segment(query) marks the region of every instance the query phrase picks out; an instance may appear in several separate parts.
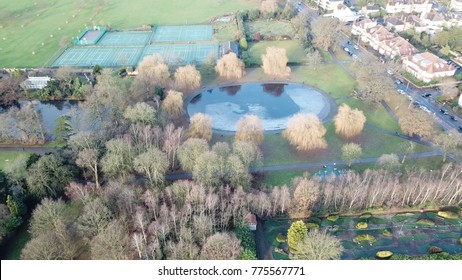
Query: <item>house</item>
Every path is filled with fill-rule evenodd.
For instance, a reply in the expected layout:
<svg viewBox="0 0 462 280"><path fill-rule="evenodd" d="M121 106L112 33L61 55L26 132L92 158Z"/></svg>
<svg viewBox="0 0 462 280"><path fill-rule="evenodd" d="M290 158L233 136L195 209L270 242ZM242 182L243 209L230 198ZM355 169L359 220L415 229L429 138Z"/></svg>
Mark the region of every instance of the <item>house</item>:
<svg viewBox="0 0 462 280"><path fill-rule="evenodd" d="M220 57L221 57L231 52L235 53L240 59L242 55L240 47L238 42L234 41L228 41L220 45L219 51Z"/></svg>
<svg viewBox="0 0 462 280"><path fill-rule="evenodd" d="M452 65L448 65L446 61L429 52L425 52L403 57L403 65L404 69L413 75L418 79L424 82L429 82L435 79L445 77L449 77L454 75L456 70Z"/></svg>
<svg viewBox="0 0 462 280"><path fill-rule="evenodd" d="M249 212L245 217L244 219L247 223L248 225L248 229L251 231L255 231L257 226L257 222L256 215L253 214Z"/></svg>
<svg viewBox="0 0 462 280"><path fill-rule="evenodd" d="M448 24L447 23L444 15L439 12L435 11L433 11L429 13L422 13L421 15L421 19L422 23L426 26L426 28L425 32L431 34L437 33L442 31L444 26Z"/></svg>
<svg viewBox="0 0 462 280"><path fill-rule="evenodd" d="M52 80L54 80L53 79L47 76L43 76L45 77L28 77L22 84L21 82L21 87L25 89L42 89L47 86L48 82Z"/></svg>
<svg viewBox="0 0 462 280"><path fill-rule="evenodd" d="M367 30L373 27L377 26L377 22L372 20L369 18L365 18L365 19L357 21L355 21L352 25L352 34L358 36L364 36L367 34Z"/></svg>
<svg viewBox="0 0 462 280"><path fill-rule="evenodd" d="M427 30L427 26L426 25L418 16L414 15L408 15L403 18L403 22L405 23L405 30L412 29L414 29L417 33L421 33Z"/></svg>
<svg viewBox="0 0 462 280"><path fill-rule="evenodd" d="M391 31L401 32L405 30L405 24L403 21L396 17L391 17L387 19L386 23L386 27Z"/></svg>
<svg viewBox="0 0 462 280"><path fill-rule="evenodd" d="M413 45L403 38L399 36L398 36L391 39L387 40L384 41L381 47L382 48L384 53L383 54L392 58L412 55L418 51Z"/></svg>
<svg viewBox="0 0 462 280"><path fill-rule="evenodd" d="M451 0L451 2L450 6L451 10L456 11L462 12L462 0Z"/></svg>
<svg viewBox="0 0 462 280"><path fill-rule="evenodd" d="M354 12L344 4L338 4L334 9L332 13L323 15L329 17L334 17L338 19L343 22L352 22L358 19L360 16L358 13Z"/></svg>
<svg viewBox="0 0 462 280"><path fill-rule="evenodd" d="M366 5L368 6L364 6L361 10L362 13L368 16L374 16L380 14L381 8L379 5Z"/></svg>
<svg viewBox="0 0 462 280"><path fill-rule="evenodd" d="M316 0L316 4L321 8L328 11L333 11L339 4L343 4L343 0Z"/></svg>
<svg viewBox="0 0 462 280"><path fill-rule="evenodd" d="M386 6L386 12L390 14L401 13L409 14L411 13L415 13L419 14L423 12L429 12L432 8L432 3L428 0L389 0Z"/></svg>

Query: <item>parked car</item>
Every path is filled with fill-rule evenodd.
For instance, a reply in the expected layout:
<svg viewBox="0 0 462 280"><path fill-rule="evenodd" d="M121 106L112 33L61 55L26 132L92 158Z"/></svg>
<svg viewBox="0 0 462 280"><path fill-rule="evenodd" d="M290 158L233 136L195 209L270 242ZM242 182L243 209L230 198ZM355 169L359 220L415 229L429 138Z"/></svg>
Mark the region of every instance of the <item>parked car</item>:
<svg viewBox="0 0 462 280"><path fill-rule="evenodd" d="M403 83L399 80L395 80L395 83L399 85L399 84Z"/></svg>
<svg viewBox="0 0 462 280"><path fill-rule="evenodd" d="M393 73L391 69L387 69L387 72L389 75L393 75Z"/></svg>
<svg viewBox="0 0 462 280"><path fill-rule="evenodd" d="M407 96L408 100L412 102L413 100L412 96L408 95Z"/></svg>
<svg viewBox="0 0 462 280"><path fill-rule="evenodd" d="M357 45L353 45L354 49L359 50L359 47Z"/></svg>
<svg viewBox="0 0 462 280"><path fill-rule="evenodd" d="M355 54L353 54L352 57L356 59L357 58L359 57Z"/></svg>
<svg viewBox="0 0 462 280"><path fill-rule="evenodd" d="M351 51L346 47L344 47L344 51L347 52Z"/></svg>
<svg viewBox="0 0 462 280"><path fill-rule="evenodd" d="M431 112L427 107L421 105L420 107L419 105L419 108L428 113L432 113Z"/></svg>
<svg viewBox="0 0 462 280"><path fill-rule="evenodd" d="M444 114L444 115L448 115L448 111L447 110L442 108L441 110L440 108L440 112Z"/></svg>
<svg viewBox="0 0 462 280"><path fill-rule="evenodd" d="M450 65L451 65L452 61L451 60L447 60L447 64Z"/></svg>
<svg viewBox="0 0 462 280"><path fill-rule="evenodd" d="M456 117L451 115L450 118L452 121L457 121Z"/></svg>
<svg viewBox="0 0 462 280"><path fill-rule="evenodd" d="M421 95L422 97L427 98L432 96L432 94L430 93L425 93Z"/></svg>
<svg viewBox="0 0 462 280"><path fill-rule="evenodd" d="M462 132L462 125L459 126L459 131Z"/></svg>
<svg viewBox="0 0 462 280"><path fill-rule="evenodd" d="M398 93L403 95L406 94L402 89L397 89L397 91Z"/></svg>

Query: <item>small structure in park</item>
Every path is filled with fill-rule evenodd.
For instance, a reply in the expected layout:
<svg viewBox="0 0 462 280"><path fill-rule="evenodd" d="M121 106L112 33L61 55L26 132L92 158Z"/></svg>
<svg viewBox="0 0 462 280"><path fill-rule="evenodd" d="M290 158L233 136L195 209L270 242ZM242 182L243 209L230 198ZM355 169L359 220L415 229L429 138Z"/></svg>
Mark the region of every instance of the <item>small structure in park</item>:
<svg viewBox="0 0 462 280"><path fill-rule="evenodd" d="M245 217L245 221L246 221L248 225L248 229L251 231L255 231L257 226L257 220L255 215L249 212Z"/></svg>
<svg viewBox="0 0 462 280"><path fill-rule="evenodd" d="M49 81L53 80L53 79L47 76L43 76L45 77L28 77L22 84L21 82L21 87L25 89L42 89L47 85Z"/></svg>
<svg viewBox="0 0 462 280"><path fill-rule="evenodd" d="M241 52L240 47L238 42L234 41L228 41L220 45L219 53L221 57L229 53L234 53L238 56L237 57L241 58L242 53Z"/></svg>

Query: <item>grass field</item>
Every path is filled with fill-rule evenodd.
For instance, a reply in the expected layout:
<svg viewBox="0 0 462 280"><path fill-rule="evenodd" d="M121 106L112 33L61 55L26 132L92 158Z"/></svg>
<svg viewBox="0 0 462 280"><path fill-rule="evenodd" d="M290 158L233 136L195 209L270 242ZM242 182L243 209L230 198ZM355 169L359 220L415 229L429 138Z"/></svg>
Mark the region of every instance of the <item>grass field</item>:
<svg viewBox="0 0 462 280"><path fill-rule="evenodd" d="M29 67L42 66L54 54L60 49L60 41L64 41L65 36L69 41L88 25L99 24L105 24L117 29L125 29L134 28L145 24L162 25L172 25L205 23L213 16L245 9L256 8L260 5L260 0L236 0L232 1L220 0L198 0L194 1L174 0L134 0L129 2L120 0L103 1L95 0L63 0L59 1L44 0L40 1L0 1L0 67Z"/></svg>
<svg viewBox="0 0 462 280"><path fill-rule="evenodd" d="M287 21L269 20L255 20L257 21L247 22L246 25L247 29L251 36L258 32L266 41L266 38L271 37L289 36L289 37L293 38L295 33L294 29L291 23Z"/></svg>
<svg viewBox="0 0 462 280"><path fill-rule="evenodd" d="M31 154L27 152L17 151L1 151L0 154L0 170L3 170L4 167L11 162L21 155L29 155Z"/></svg>
<svg viewBox="0 0 462 280"><path fill-rule="evenodd" d="M261 55L266 53L266 48L272 46L282 48L286 50L288 58L289 63L302 63L306 60L306 56L303 48L299 40L290 40L286 41L262 41L255 43L251 43L248 50L251 60L251 64L256 65L261 65Z"/></svg>

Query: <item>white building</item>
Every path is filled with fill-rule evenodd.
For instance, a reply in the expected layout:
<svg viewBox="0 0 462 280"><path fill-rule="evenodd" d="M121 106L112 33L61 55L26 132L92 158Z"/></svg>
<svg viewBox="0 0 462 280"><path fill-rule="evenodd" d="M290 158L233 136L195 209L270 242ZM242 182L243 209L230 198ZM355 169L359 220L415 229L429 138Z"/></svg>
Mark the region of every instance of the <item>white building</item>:
<svg viewBox="0 0 462 280"><path fill-rule="evenodd" d="M455 11L462 11L462 0L451 0L451 3L450 8Z"/></svg>
<svg viewBox="0 0 462 280"><path fill-rule="evenodd" d="M340 4L343 4L343 0L316 0L317 5L321 8L325 10L332 11Z"/></svg>
<svg viewBox="0 0 462 280"><path fill-rule="evenodd" d="M334 9L332 13L323 15L326 17L334 17L338 19L343 22L351 22L357 20L360 16L358 13L354 12L349 8L343 4L338 4Z"/></svg>
<svg viewBox="0 0 462 280"><path fill-rule="evenodd" d="M386 12L390 14L399 13L407 13L405 14L415 13L419 14L423 12L430 12L432 8L432 3L428 0L389 0L386 6Z"/></svg>
<svg viewBox="0 0 462 280"><path fill-rule="evenodd" d="M449 77L454 75L456 70L452 65L448 65L444 60L428 52L424 52L409 56L404 57L403 61L403 65L404 69L413 75L418 79L424 82L429 82L435 79L445 77Z"/></svg>
<svg viewBox="0 0 462 280"><path fill-rule="evenodd" d="M46 86L47 86L48 81L54 80L47 76L44 77L28 77L28 79L24 81L21 85L24 89L42 89Z"/></svg>

